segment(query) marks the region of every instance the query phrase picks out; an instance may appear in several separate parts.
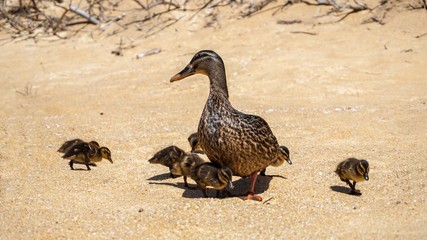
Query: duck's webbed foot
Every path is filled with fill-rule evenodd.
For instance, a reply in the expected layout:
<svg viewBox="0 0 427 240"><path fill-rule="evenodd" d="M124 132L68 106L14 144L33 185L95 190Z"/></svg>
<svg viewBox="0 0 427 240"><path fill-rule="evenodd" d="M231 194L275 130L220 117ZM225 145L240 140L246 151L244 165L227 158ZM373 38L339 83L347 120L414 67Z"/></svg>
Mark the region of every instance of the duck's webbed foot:
<svg viewBox="0 0 427 240"><path fill-rule="evenodd" d="M242 199L245 200L251 200L262 201L262 197L258 195L253 192L250 192L246 195L248 196L243 196Z"/></svg>
<svg viewBox="0 0 427 240"><path fill-rule="evenodd" d="M247 195L242 198L244 200L249 200L254 199L252 200L262 201L262 197L257 195L254 193L255 185L256 180L258 175L258 172L253 172L251 175L251 185L250 190Z"/></svg>

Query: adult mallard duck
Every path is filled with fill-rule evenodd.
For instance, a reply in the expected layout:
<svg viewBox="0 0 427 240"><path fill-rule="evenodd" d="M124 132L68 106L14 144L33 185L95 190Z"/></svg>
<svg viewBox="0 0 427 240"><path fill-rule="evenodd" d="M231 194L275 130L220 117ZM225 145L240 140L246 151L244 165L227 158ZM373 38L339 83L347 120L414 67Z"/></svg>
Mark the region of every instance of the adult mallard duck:
<svg viewBox="0 0 427 240"><path fill-rule="evenodd" d="M368 161L364 160L360 160L355 158L349 158L339 163L335 171L342 181L347 183L350 187L351 189L350 194L359 194L355 187L357 182L360 182L365 180L369 180L369 165ZM353 184L349 181L352 180Z"/></svg>
<svg viewBox="0 0 427 240"><path fill-rule="evenodd" d="M276 161L279 153L279 145L276 138L265 120L258 116L246 114L235 109L230 103L224 64L220 56L215 52L208 50L204 50L195 54L188 65L180 72L170 79L171 82L177 81L198 73L207 75L210 81L210 92L199 122L198 131L199 143L205 153L212 162L224 167L229 167L234 175L245 177L251 176L251 184L249 192L243 199L252 199L262 201L262 198L254 193L255 183L259 172Z"/></svg>
<svg viewBox="0 0 427 240"><path fill-rule="evenodd" d="M73 164L83 164L87 166L87 170L91 170L89 166L98 166L94 163L101 161L104 158L108 160L112 163L111 154L110 150L106 147L101 147L96 141L92 141L88 143L83 141L77 141L72 146L70 141L64 143L58 151L67 150L62 158L70 160L69 164L71 169L74 170Z"/></svg>

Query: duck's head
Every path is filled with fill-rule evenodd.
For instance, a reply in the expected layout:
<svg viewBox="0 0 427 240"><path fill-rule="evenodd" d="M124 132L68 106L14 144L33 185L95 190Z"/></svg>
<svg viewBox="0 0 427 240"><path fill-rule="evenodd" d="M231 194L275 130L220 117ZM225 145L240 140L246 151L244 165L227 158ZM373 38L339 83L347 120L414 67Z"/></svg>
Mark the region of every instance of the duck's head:
<svg viewBox="0 0 427 240"><path fill-rule="evenodd" d="M369 180L369 165L368 161L364 160L361 160L357 166L357 169L356 167L358 174L359 174L363 176L365 180Z"/></svg>
<svg viewBox="0 0 427 240"><path fill-rule="evenodd" d="M111 151L106 147L101 147L99 150L101 154L102 158L109 160L112 164L113 162L111 156Z"/></svg>
<svg viewBox="0 0 427 240"><path fill-rule="evenodd" d="M233 174L231 169L227 167L223 168L221 168L218 174L219 180L224 183L227 183L228 188L233 189L234 187L232 183L232 176Z"/></svg>
<svg viewBox="0 0 427 240"><path fill-rule="evenodd" d="M188 138L189 143L192 149L191 150L192 153L198 153L202 154L204 153L203 150L199 144L198 132L191 134Z"/></svg>
<svg viewBox="0 0 427 240"><path fill-rule="evenodd" d="M287 164L292 164L292 162L290 158L290 154L289 149L285 146L280 146L279 148L279 152L277 160L270 165L277 167L282 165L285 161L289 163Z"/></svg>
<svg viewBox="0 0 427 240"><path fill-rule="evenodd" d="M154 164L160 164L165 166L172 167L174 163L185 156L185 152L181 149L175 146L170 146L166 148L165 148L158 152L151 158L148 161L149 163Z"/></svg>
<svg viewBox="0 0 427 240"><path fill-rule="evenodd" d="M290 157L290 153L289 149L285 146L281 146L280 145L279 150L281 154L288 163L288 164L292 164L291 158Z"/></svg>
<svg viewBox="0 0 427 240"><path fill-rule="evenodd" d="M202 50L195 54L188 65L180 72L172 77L169 82L177 81L198 73L208 75L212 72L218 69L224 69L224 64L221 58L218 54L213 51L209 50Z"/></svg>

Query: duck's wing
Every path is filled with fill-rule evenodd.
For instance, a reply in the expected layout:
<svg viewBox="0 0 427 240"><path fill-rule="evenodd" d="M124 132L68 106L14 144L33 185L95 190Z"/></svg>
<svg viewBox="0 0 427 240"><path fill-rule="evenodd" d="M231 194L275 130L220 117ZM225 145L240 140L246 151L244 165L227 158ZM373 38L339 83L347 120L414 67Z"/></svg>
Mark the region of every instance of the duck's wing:
<svg viewBox="0 0 427 240"><path fill-rule="evenodd" d="M97 150L95 147L88 143L84 142L73 145L62 157L63 158L70 158L74 156L85 155L89 157L91 157L95 155L97 151Z"/></svg>
<svg viewBox="0 0 427 240"><path fill-rule="evenodd" d="M84 142L83 140L79 139L72 139L74 140L70 140L63 143L61 147L56 151L63 153L69 152L67 151L70 150L74 145Z"/></svg>

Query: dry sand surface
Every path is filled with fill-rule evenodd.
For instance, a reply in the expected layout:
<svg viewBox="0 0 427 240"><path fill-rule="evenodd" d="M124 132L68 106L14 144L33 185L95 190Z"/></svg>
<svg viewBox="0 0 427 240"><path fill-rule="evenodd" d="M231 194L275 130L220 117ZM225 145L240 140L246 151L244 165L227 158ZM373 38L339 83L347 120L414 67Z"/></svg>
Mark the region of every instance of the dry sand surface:
<svg viewBox="0 0 427 240"><path fill-rule="evenodd" d="M125 52L123 56L115 56L110 53L117 45L119 36L94 39L84 32L68 40L34 42L30 40L3 43L0 48L1 87L0 136L0 239L160 239L216 239L223 238L278 239L325 238L338 239L427 239L426 185L427 135L427 38L427 13L423 10L394 9L389 11L384 26L377 23L360 24L370 14L365 11L353 14L339 23L313 24L316 18L306 17L302 23L289 25L277 24L277 20L289 20L316 15L321 7L298 5L272 16L271 11L243 19L223 18L213 27L194 27L195 20L189 20L190 13L176 13L185 16L178 23L148 38L140 39L136 47ZM205 76L197 75L173 84L168 80L189 62L194 53L202 49L212 49L219 53L225 61L231 102L238 110L262 116L269 124L280 143L289 147L294 164L268 168L267 173L284 177L258 177L256 189L265 202L243 201L237 197L221 198L203 198L201 191L185 189L182 178L168 179L168 168L158 165L151 165L146 161L158 150L173 144L189 151L187 136L196 130L200 115L208 94L208 81ZM114 165L104 160L90 171L80 170L72 171L56 150L63 142L73 138L95 140L111 149ZM334 173L337 163L349 157L364 158L371 163L370 181L357 184L362 196L347 195L348 188ZM243 193L249 188L249 179L234 177L235 193ZM161 53L140 59L135 58L136 53L155 47L162 48ZM127 32L128 36L137 35L141 32ZM306 31L317 35L298 33L294 31Z"/></svg>

